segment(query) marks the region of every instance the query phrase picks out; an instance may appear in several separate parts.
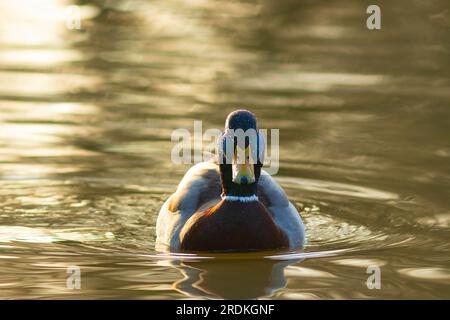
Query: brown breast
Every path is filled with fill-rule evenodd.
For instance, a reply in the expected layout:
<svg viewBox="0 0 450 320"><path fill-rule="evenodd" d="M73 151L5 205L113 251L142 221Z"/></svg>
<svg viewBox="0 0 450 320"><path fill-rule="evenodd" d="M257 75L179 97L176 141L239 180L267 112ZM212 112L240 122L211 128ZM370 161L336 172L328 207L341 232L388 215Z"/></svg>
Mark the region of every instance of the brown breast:
<svg viewBox="0 0 450 320"><path fill-rule="evenodd" d="M196 213L187 221L180 234L180 249L184 251L235 251L268 250L288 247L288 240L285 234L276 225L271 215L265 207L258 201L249 202L229 201L222 201L214 207L202 212Z"/></svg>

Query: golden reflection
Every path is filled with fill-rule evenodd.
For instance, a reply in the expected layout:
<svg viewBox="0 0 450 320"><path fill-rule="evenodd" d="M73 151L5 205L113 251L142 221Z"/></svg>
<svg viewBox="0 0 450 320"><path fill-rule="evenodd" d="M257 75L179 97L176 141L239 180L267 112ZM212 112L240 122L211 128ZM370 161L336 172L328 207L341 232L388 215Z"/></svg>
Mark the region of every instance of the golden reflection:
<svg viewBox="0 0 450 320"><path fill-rule="evenodd" d="M57 136L60 134L64 134L66 131L66 126L60 125L31 124L16 124L2 123L0 127L0 136L6 141L8 137L15 137L14 145L17 152L21 152L24 150L17 149L18 145L25 147L33 146L38 147L44 144L48 144L62 142L62 138Z"/></svg>
<svg viewBox="0 0 450 320"><path fill-rule="evenodd" d="M8 243L18 241L18 242L37 243L50 243L64 241L76 241L80 242L97 241L103 241L111 239L112 232L107 231L103 233L97 228L83 228L59 230L55 229L34 228L18 226L0 226L0 243Z"/></svg>
<svg viewBox="0 0 450 320"><path fill-rule="evenodd" d="M17 259L20 257L9 255L0 255L0 259Z"/></svg>
<svg viewBox="0 0 450 320"><path fill-rule="evenodd" d="M426 226L430 226L445 229L450 227L450 213L443 213L441 214L436 214L429 217L423 217L416 219L417 222Z"/></svg>
<svg viewBox="0 0 450 320"><path fill-rule="evenodd" d="M57 163L53 160L41 160L49 157L59 160L76 156L91 156L97 153L67 143L67 138L81 136L91 133L94 129L79 127L73 124L85 122L87 115L96 115L99 111L96 105L79 102L66 102L68 95L96 87L100 84L99 78L93 75L84 73L82 69L74 69L77 73L70 73L63 70L68 64L86 60L86 54L70 46L81 37L82 33L66 28L67 8L74 1L62 0L43 0L36 4L26 0L0 2L0 12L7 13L8 19L0 20L0 42L2 46L0 50L0 95L4 97L0 101L0 161L3 162L1 176L6 179L31 178L43 178L49 175L78 171L82 165L74 163L67 165ZM81 19L86 22L96 16L100 11L92 5L80 6ZM39 102L20 101L22 99L35 99ZM45 68L56 68L51 72L43 72ZM44 101L49 97L59 101L55 102ZM47 203L43 199L42 206Z"/></svg>
<svg viewBox="0 0 450 320"><path fill-rule="evenodd" d="M80 135L84 133L81 128L72 126L49 124L14 124L4 123L0 125L0 137L4 140L0 148L0 160L5 160L2 155L7 155L7 159L23 157L44 157L67 156L87 156L96 155L95 152L78 148L74 146L68 146L64 145L65 137L72 135ZM13 136L15 140L7 140L9 136Z"/></svg>
<svg viewBox="0 0 450 320"><path fill-rule="evenodd" d="M333 263L338 265L354 267L363 267L365 268L371 266L376 266L380 267L386 265L386 262L380 259L373 259L353 258L348 258L344 259L339 259L331 261Z"/></svg>
<svg viewBox="0 0 450 320"><path fill-rule="evenodd" d="M286 268L285 274L287 277L302 278L336 278L336 276L328 272L299 266L290 266Z"/></svg>
<svg viewBox="0 0 450 320"><path fill-rule="evenodd" d="M43 164L25 163L23 164L2 164L2 171L0 175L2 179L12 180L33 179L40 179L48 177L53 175L71 173L81 171L84 167L81 165L72 164L69 166L65 165L51 164ZM2 158L3 161L12 161L16 158L12 156L10 157Z"/></svg>
<svg viewBox="0 0 450 320"><path fill-rule="evenodd" d="M93 76L70 74L29 73L25 72L12 72L0 71L0 82L2 85L0 88L0 94L8 96L34 96L39 95L41 96L61 94L86 88L94 87L100 85L100 80L93 77Z"/></svg>
<svg viewBox="0 0 450 320"><path fill-rule="evenodd" d="M68 46L80 35L66 27L67 9L74 2L66 0L43 0L36 4L26 0L0 1L0 12L7 13L8 19L0 20L0 42L3 46L0 50L0 66L6 69L0 71L0 95L5 96L0 102L0 161L4 161L2 173L2 177L44 177L49 174L76 171L78 165L63 166L55 163L29 161L20 164L22 158L89 156L95 153L66 144L67 137L87 134L86 129L54 122L76 122L80 116L98 113L96 106L78 102L64 102L64 95L98 86L99 79L91 75L59 72L49 73L42 72L42 68L63 67L68 64L86 59L85 54ZM80 6L81 17L85 22L98 14L100 10L90 5ZM61 96L60 102L34 102L16 101L21 98L42 99L49 96ZM22 68L22 70L8 71L12 68ZM11 97L11 101L5 97Z"/></svg>
<svg viewBox="0 0 450 320"><path fill-rule="evenodd" d="M75 3L69 0L40 0L36 3L28 0L16 0L12 1L0 1L0 12L7 13L7 19L0 19L0 43L5 45L16 46L24 45L33 46L48 46L53 47L57 45L65 46L67 40L65 37L70 30L67 29L65 23L67 19L67 7ZM80 6L80 11L82 20L92 19L100 12L96 7L87 5L85 6Z"/></svg>
<svg viewBox="0 0 450 320"><path fill-rule="evenodd" d="M98 107L92 104L73 102L58 102L54 103L46 102L32 102L12 101L0 100L0 121L13 122L16 120L38 121L42 122L50 120L55 121L68 121L77 122L77 120L85 120L85 117L73 117L76 116L85 116L94 115L99 112Z"/></svg>
<svg viewBox="0 0 450 320"><path fill-rule="evenodd" d="M279 298L283 299L300 300L316 300L321 298L319 295L307 292L286 292L279 296Z"/></svg>
<svg viewBox="0 0 450 320"><path fill-rule="evenodd" d="M53 45L64 42L62 36L66 30L61 28L64 17L63 14L66 5L70 3L68 1L54 0L43 0L38 3L33 3L27 0L17 0L13 1L0 1L0 12L8 12L8 19L1 19L0 26L0 41L5 44L12 45Z"/></svg>
<svg viewBox="0 0 450 320"><path fill-rule="evenodd" d="M75 50L63 49L20 49L22 50L15 49L11 49L6 51L0 51L0 65L6 65L10 67L50 67L61 66L68 62L79 61L83 59L83 55Z"/></svg>
<svg viewBox="0 0 450 320"><path fill-rule="evenodd" d="M311 72L306 72L302 71L294 72L287 70L279 70L276 72L266 72L255 78L249 78L238 81L233 85L250 90L293 90L295 91L299 89L307 91L318 92L325 92L340 86L349 87L363 87L379 85L387 81L386 76L374 74L361 74L339 73Z"/></svg>
<svg viewBox="0 0 450 320"><path fill-rule="evenodd" d="M424 267L422 268L405 268L398 270L399 273L409 277L422 279L427 280L441 280L448 284L450 281L450 273L448 269L439 268L435 267L428 268Z"/></svg>

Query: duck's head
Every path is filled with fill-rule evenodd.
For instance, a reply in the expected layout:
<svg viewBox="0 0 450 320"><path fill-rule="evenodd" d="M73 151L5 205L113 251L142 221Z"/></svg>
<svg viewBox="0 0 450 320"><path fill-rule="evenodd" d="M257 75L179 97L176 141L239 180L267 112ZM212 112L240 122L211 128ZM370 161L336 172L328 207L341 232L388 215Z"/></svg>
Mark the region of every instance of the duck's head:
<svg viewBox="0 0 450 320"><path fill-rule="evenodd" d="M252 196L256 194L258 180L260 176L265 148L265 144L263 136L258 132L256 116L248 110L236 110L229 114L225 123L225 129L218 141L218 154L223 192L224 196L247 197Z"/></svg>

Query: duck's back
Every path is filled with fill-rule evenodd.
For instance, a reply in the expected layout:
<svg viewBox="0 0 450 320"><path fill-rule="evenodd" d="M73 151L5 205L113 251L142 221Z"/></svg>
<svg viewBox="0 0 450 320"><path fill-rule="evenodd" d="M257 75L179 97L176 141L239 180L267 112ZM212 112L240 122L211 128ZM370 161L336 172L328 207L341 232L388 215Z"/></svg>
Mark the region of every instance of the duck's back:
<svg viewBox="0 0 450 320"><path fill-rule="evenodd" d="M238 251L261 250L268 250L289 247L289 242L285 234L275 223L271 215L265 207L258 201L249 202L229 201L222 201L214 207L202 212L196 213L187 221L180 234L180 249L188 251Z"/></svg>

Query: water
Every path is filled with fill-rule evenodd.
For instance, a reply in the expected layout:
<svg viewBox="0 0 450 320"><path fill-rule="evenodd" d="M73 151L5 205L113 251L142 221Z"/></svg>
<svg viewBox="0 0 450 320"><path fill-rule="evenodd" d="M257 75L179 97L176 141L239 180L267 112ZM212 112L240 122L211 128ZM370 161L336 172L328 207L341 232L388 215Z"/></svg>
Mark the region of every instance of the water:
<svg viewBox="0 0 450 320"><path fill-rule="evenodd" d="M230 2L214 1L79 1L41 0L38 5L24 0L1 1L0 40L0 298L8 298L242 298L307 299L328 298L450 298L449 228L450 224L450 109L449 10L447 1L414 1L378 2L382 10L382 31L369 31L365 26L367 4L356 1L261 1ZM226 114L237 107L248 107L256 113L262 128L280 128L280 170L276 178L301 213L307 228L308 244L304 251L208 256L163 254L154 250L156 216L162 203L172 192L188 167L170 162L171 132L179 127L193 130L193 120L202 120L204 129L222 127ZM66 28L66 7L78 3L82 12L81 31ZM67 289L68 266L81 267L81 290ZM368 266L381 267L381 289L367 289Z"/></svg>

